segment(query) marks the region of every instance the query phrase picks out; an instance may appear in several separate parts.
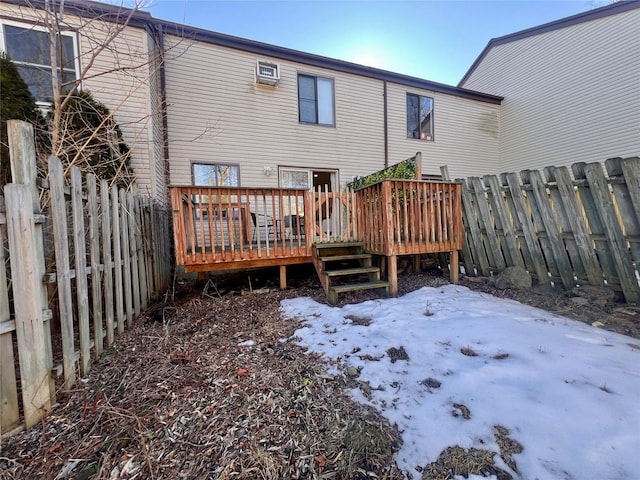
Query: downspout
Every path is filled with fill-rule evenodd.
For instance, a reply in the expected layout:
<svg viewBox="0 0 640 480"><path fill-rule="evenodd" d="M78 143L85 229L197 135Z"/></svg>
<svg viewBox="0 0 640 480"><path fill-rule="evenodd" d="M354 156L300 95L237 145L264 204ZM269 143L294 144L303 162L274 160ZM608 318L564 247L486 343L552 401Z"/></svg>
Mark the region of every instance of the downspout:
<svg viewBox="0 0 640 480"><path fill-rule="evenodd" d="M387 92L387 81L383 79L383 100L384 134L384 168L388 168L389 164L389 157L388 134L388 115Z"/></svg>
<svg viewBox="0 0 640 480"><path fill-rule="evenodd" d="M169 155L168 117L167 110L166 80L165 59L165 52L164 37L162 25L158 25L156 30L157 34L158 47L160 52L161 60L159 71L160 75L161 114L162 124L163 159L163 168L165 187L167 187L167 195L169 195L170 174ZM165 199L170 203L170 198Z"/></svg>

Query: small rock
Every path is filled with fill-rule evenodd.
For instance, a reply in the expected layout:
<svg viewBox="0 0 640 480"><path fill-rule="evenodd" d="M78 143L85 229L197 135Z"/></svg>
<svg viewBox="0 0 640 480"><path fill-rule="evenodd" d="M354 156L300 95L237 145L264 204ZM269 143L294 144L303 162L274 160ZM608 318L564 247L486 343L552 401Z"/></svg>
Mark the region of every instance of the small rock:
<svg viewBox="0 0 640 480"><path fill-rule="evenodd" d="M386 352L390 358L392 363L394 363L398 360L409 360L409 357L403 346L401 346L398 348L393 347L386 350Z"/></svg>
<svg viewBox="0 0 640 480"><path fill-rule="evenodd" d="M582 305L590 303L588 298L583 297L571 297L571 301L576 304Z"/></svg>
<svg viewBox="0 0 640 480"><path fill-rule="evenodd" d="M495 287L499 289L513 289L522 290L531 289L532 285L532 279L529 273L524 268L517 266L512 266L507 268L498 274L495 280Z"/></svg>
<svg viewBox="0 0 640 480"><path fill-rule="evenodd" d="M590 302L600 305L605 305L608 303L614 303L617 299L617 293L609 287L585 285L571 289L571 293L577 297L583 298Z"/></svg>
<svg viewBox="0 0 640 480"><path fill-rule="evenodd" d="M360 372L359 371L356 367L348 367L346 371L346 375L351 378L355 378L359 376Z"/></svg>

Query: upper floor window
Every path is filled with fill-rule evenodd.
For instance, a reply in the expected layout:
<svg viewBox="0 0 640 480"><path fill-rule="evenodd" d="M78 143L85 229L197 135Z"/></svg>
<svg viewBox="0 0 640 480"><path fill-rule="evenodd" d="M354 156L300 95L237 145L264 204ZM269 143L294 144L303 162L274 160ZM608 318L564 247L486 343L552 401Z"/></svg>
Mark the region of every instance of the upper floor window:
<svg viewBox="0 0 640 480"><path fill-rule="evenodd" d="M331 79L299 74L298 79L299 121L305 123L335 126L334 105L334 81Z"/></svg>
<svg viewBox="0 0 640 480"><path fill-rule="evenodd" d="M236 187L240 186L240 169L239 165L229 164L222 164L216 163L206 164L194 163L192 165L194 186L223 186Z"/></svg>
<svg viewBox="0 0 640 480"><path fill-rule="evenodd" d="M74 33L61 33L57 35L57 55L58 65L52 69L49 36L47 31L33 27L18 26L10 23L2 23L0 27L0 47L14 63L35 99L39 103L49 103L53 102L52 75L56 71L62 89L70 88L78 77L76 45Z"/></svg>
<svg viewBox="0 0 640 480"><path fill-rule="evenodd" d="M433 98L407 93L407 137L424 140L433 140Z"/></svg>

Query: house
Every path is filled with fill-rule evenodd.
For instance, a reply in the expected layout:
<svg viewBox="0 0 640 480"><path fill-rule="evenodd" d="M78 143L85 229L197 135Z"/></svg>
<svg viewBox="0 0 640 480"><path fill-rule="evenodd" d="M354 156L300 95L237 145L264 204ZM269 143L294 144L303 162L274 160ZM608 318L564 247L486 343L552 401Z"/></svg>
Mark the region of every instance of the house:
<svg viewBox="0 0 640 480"><path fill-rule="evenodd" d="M438 175L440 166L448 164L452 175L482 174L497 169L500 97L301 52L155 19L145 12L133 11L97 2L64 2L64 21L61 36L74 58L64 70L64 78L77 79L112 110L132 148L138 188L155 196L164 195L163 185L197 183L270 187L305 187L328 184L332 190L340 190L354 177L368 174L422 151L424 173ZM41 2L1 1L0 44L25 72L47 64L47 54L19 48L25 37L30 42L45 42L44 16ZM31 85L38 101L47 104L47 89L42 85ZM101 44L111 43L92 60L92 52ZM117 24L127 25L109 42ZM44 77L30 78L30 82L49 83ZM269 72L269 79L260 73L260 69ZM159 107L165 100L166 112Z"/></svg>
<svg viewBox="0 0 640 480"><path fill-rule="evenodd" d="M460 192L454 187L393 182L350 196L340 194L351 181L413 156L424 177L438 177L440 166L447 164L451 178L465 177L637 154L640 150L640 76L640 0L614 4L491 41L457 87L152 18L149 14L93 2L65 1L61 37L68 61L59 74L89 89L112 110L132 148L138 189L164 199L171 185L178 262L195 271L277 265L314 262L320 273L325 267L315 245L319 240L363 242L365 252L343 252L336 256L376 254L387 258L391 278L397 256L450 251L453 257L461 247ZM0 5L0 44L26 73L48 67L42 51L20 47L42 43L45 1L1 0ZM33 90L46 105L45 75L28 77ZM378 276L368 259L350 271L367 274L374 284ZM323 188L311 196L308 189Z"/></svg>
<svg viewBox="0 0 640 480"><path fill-rule="evenodd" d="M640 1L635 0L620 2L491 40L458 84L462 87L503 96L500 111L499 172L525 169L539 169L550 165L567 166L575 162L601 162L608 158L638 156L640 152Z"/></svg>

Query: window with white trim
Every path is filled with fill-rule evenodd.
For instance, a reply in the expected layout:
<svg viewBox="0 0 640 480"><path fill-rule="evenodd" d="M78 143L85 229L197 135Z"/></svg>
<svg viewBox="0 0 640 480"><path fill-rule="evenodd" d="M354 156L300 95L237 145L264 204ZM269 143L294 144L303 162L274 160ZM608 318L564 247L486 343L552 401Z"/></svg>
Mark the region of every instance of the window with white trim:
<svg viewBox="0 0 640 480"><path fill-rule="evenodd" d="M3 21L0 25L0 47L14 63L23 79L37 102L41 104L48 104L53 101L52 80L52 74L56 71L62 90L70 88L78 78L78 58L75 34L68 32L58 33L57 38L57 53L58 65L55 69L51 67L49 33L42 28L17 24Z"/></svg>
<svg viewBox="0 0 640 480"><path fill-rule="evenodd" d="M232 164L210 163L192 163L193 181L195 186L221 186L236 187L240 186L240 169L239 165Z"/></svg>
<svg viewBox="0 0 640 480"><path fill-rule="evenodd" d="M298 79L299 123L317 124L331 126L335 126L334 103L334 83L333 79L319 77L307 75L299 74Z"/></svg>

